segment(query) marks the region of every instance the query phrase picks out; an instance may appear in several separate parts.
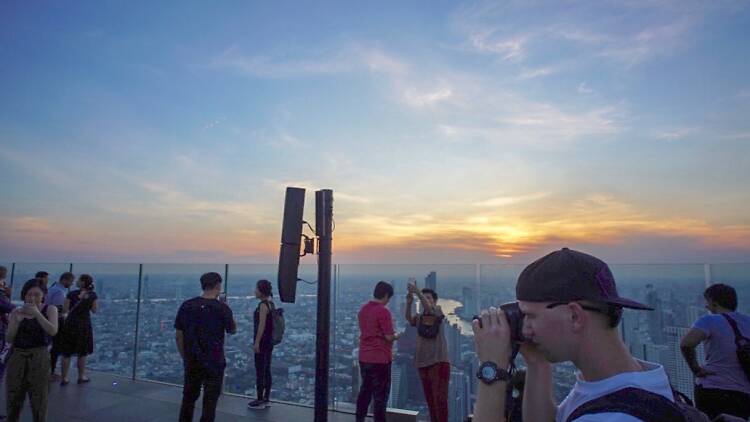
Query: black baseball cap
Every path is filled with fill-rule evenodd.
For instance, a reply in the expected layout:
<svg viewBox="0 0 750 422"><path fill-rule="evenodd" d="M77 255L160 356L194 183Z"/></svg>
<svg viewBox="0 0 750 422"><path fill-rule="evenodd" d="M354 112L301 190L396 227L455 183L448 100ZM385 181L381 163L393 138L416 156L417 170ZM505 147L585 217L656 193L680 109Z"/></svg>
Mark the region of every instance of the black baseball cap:
<svg viewBox="0 0 750 422"><path fill-rule="evenodd" d="M644 310L653 310L653 308L632 300L623 298L618 295L614 278L607 264L596 257L577 251L566 248L562 248L539 259L526 267L519 276L516 288L516 296L517 300L533 302L566 302L580 300L585 300L597 303L604 303L624 308Z"/></svg>

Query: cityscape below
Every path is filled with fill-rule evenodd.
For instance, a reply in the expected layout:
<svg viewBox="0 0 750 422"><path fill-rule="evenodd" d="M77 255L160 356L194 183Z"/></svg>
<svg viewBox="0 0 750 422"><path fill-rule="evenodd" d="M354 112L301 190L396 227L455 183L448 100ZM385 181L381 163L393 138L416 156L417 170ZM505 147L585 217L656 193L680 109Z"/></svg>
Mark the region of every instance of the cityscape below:
<svg viewBox="0 0 750 422"><path fill-rule="evenodd" d="M515 265L336 265L332 284L330 386L330 408L353 411L359 385L357 312L370 299L375 283L381 279L393 282L395 294L388 305L398 331L406 334L395 344L389 407L420 411L421 419L428 415L418 374L413 365L416 330L404 323L406 284L409 277L418 277L420 287L434 288L440 296L439 304L447 315L445 334L451 363L449 398L451 422L461 422L471 413L476 395L478 361L475 354L469 320L482 309L514 300L516 277L523 267ZM255 396L255 373L251 347L252 333L252 313L257 305L253 292L257 279L274 279L275 265L144 265L140 281L140 309L139 304L139 265L73 264L76 275L86 272L94 276L101 309L94 317L95 352L88 360L91 369L129 376L140 379L182 384L183 370L175 344L173 323L177 310L183 301L200 294L199 275L208 270L225 274L228 299L238 325L238 333L227 338L225 392ZM744 274L750 274L750 265L728 265L612 265L621 295L641 300L657 310L650 312L626 311L620 326L621 334L634 357L663 364L674 387L689 396L693 394L693 377L680 353L679 341L696 319L706 313L702 297L707 279L733 284L739 294L739 312L750 312L750 282ZM273 350L271 400L307 405L314 404L316 301L315 266L302 266L295 303L278 303L285 309L286 331L283 342ZM576 380L573 364L555 364L555 396L558 401L563 399ZM15 284L37 270L49 271L51 284L69 265L19 264L15 269ZM516 365L523 367L523 360L519 355ZM139 340L135 345L137 323ZM699 359L704 357L699 347Z"/></svg>

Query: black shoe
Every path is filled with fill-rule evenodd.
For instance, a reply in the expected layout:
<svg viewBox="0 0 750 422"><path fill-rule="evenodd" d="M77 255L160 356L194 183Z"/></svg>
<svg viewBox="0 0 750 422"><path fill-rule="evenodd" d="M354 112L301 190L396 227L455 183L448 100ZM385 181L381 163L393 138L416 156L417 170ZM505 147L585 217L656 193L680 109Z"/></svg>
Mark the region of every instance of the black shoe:
<svg viewBox="0 0 750 422"><path fill-rule="evenodd" d="M77 380L77 384L82 384L87 383L91 381L89 378L82 378L84 379L79 379Z"/></svg>
<svg viewBox="0 0 750 422"><path fill-rule="evenodd" d="M248 403L247 407L251 409L264 409L267 407L267 403L265 401L261 400L255 400Z"/></svg>
<svg viewBox="0 0 750 422"><path fill-rule="evenodd" d="M64 380L64 379L60 382L60 386L65 386L69 384L69 380Z"/></svg>

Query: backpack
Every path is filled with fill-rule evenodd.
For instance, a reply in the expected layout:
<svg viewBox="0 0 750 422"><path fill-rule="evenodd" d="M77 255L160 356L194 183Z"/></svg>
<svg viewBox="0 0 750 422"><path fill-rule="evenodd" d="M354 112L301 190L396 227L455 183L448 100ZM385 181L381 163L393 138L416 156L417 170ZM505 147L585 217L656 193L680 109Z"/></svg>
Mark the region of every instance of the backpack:
<svg viewBox="0 0 750 422"><path fill-rule="evenodd" d="M735 320L725 313L720 314L726 319L733 329L735 335L736 355L747 378L750 380L750 339L742 335Z"/></svg>
<svg viewBox="0 0 750 422"><path fill-rule="evenodd" d="M570 422L584 415L612 412L624 413L647 422L710 422L709 417L693 406L692 401L680 392L673 390L675 398L674 402L659 394L633 387L626 387L585 403L574 410L565 421Z"/></svg>
<svg viewBox="0 0 750 422"><path fill-rule="evenodd" d="M433 314L423 314L418 317L417 325L417 329L418 333L421 337L430 339L435 338L438 336L441 323L445 317L443 315L437 316Z"/></svg>
<svg viewBox="0 0 750 422"><path fill-rule="evenodd" d="M278 308L278 310L272 302L268 302L269 307L272 321L272 341L274 346L279 344L283 339L285 329L284 308Z"/></svg>

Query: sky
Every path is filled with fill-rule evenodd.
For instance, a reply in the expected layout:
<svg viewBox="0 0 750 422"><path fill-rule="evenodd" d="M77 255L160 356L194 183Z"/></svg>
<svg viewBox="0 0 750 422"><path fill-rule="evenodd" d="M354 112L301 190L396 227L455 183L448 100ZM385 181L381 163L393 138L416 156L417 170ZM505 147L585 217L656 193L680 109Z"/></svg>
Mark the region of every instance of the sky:
<svg viewBox="0 0 750 422"><path fill-rule="evenodd" d="M750 4L746 1L530 1L460 2L440 1L244 2L5 1L0 8L0 262L187 262L274 263L278 258L285 187L307 188L306 219L314 221L314 191L334 190L334 263L524 263L567 245L618 263L750 262Z"/></svg>

